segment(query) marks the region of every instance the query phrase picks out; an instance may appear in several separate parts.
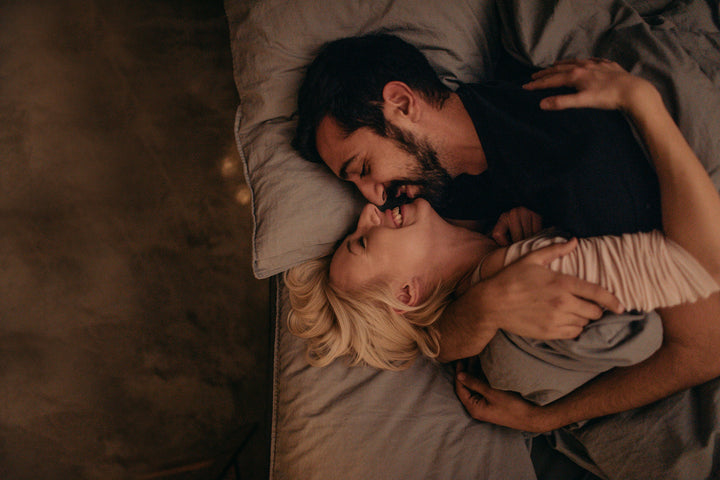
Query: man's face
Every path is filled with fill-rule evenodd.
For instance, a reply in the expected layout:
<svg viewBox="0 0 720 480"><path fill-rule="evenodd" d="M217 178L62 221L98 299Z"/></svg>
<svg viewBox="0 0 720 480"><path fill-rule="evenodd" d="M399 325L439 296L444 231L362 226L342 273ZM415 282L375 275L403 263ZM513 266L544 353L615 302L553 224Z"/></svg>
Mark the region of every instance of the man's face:
<svg viewBox="0 0 720 480"><path fill-rule="evenodd" d="M330 169L340 178L354 183L367 200L380 207L391 208L419 197L425 198L436 208L440 208L444 202L445 194L451 178L445 169L441 166L434 148L426 141L419 141L411 134L387 123L388 137L382 137L367 127L361 128L347 136L332 117L326 116L319 124L316 135L316 144L318 152Z"/></svg>

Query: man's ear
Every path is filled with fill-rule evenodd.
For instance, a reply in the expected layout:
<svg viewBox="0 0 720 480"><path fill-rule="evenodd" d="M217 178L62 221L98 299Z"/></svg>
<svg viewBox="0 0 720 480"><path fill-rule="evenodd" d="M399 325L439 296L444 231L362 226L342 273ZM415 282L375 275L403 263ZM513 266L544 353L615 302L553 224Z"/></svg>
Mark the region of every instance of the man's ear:
<svg viewBox="0 0 720 480"><path fill-rule="evenodd" d="M403 303L408 306L416 306L420 301L420 283L417 278L413 278L412 280L401 287L396 294L399 301Z"/></svg>
<svg viewBox="0 0 720 480"><path fill-rule="evenodd" d="M419 112L418 108L419 106L417 94L406 84L400 81L391 81L385 85L382 92L384 101L383 108L386 119L395 124L400 123L400 120L404 118L415 121Z"/></svg>

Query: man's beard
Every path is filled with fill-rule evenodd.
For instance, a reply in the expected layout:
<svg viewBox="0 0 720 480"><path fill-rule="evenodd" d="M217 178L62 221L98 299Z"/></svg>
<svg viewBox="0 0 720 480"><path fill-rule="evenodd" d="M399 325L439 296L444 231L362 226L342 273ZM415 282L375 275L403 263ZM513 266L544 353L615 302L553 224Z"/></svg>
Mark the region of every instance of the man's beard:
<svg viewBox="0 0 720 480"><path fill-rule="evenodd" d="M443 208L447 202L447 194L452 178L447 171L440 163L436 151L427 140L418 140L411 132L405 131L387 121L386 126L387 137L394 141L403 150L416 159L417 163L410 172L407 180L397 180L390 183L386 190L387 199L382 208L391 208L413 201L405 193L398 195L398 190L403 186L419 186L419 196L425 199L437 210Z"/></svg>

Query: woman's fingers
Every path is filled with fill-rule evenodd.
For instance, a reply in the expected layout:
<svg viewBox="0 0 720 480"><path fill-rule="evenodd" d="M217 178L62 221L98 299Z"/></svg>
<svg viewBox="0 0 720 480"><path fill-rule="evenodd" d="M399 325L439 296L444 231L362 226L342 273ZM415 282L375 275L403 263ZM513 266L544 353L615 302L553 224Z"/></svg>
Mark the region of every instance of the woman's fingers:
<svg viewBox="0 0 720 480"><path fill-rule="evenodd" d="M629 92L635 88L639 80L625 71L621 66L614 62L607 60L595 58L583 60L571 60L559 61L554 65L532 75L532 80L522 87L528 90L534 90L563 87L571 87L577 89L576 93L545 98L540 104L541 108L548 110L558 110L570 108L587 108L612 109L623 108L627 99Z"/></svg>
<svg viewBox="0 0 720 480"><path fill-rule="evenodd" d="M554 74L565 71L569 71L577 67L575 64L556 64L552 66L539 71L532 74L531 77L534 81L535 80Z"/></svg>
<svg viewBox="0 0 720 480"><path fill-rule="evenodd" d="M610 67L615 68L620 66L615 62L605 58L595 57L591 57L587 59L564 59L556 61L550 66L540 71L533 74L533 79L536 76L543 76L548 72L568 70L577 67L584 67L591 68L595 67L602 68L606 68Z"/></svg>
<svg viewBox="0 0 720 480"><path fill-rule="evenodd" d="M533 234L540 232L542 228L542 218L538 215L536 214L531 216L532 228Z"/></svg>
<svg viewBox="0 0 720 480"><path fill-rule="evenodd" d="M550 71L543 75L537 77L533 77L533 80L523 85L522 88L528 90L533 90L555 88L566 86L572 86L577 79L576 66L566 66L568 67L561 70L556 70Z"/></svg>
<svg viewBox="0 0 720 480"><path fill-rule="evenodd" d="M496 224L491 233L492 238L501 246L505 246L532 236L541 229L542 219L539 215L524 207L517 207L500 215Z"/></svg>
<svg viewBox="0 0 720 480"><path fill-rule="evenodd" d="M556 259L561 257L573 251L577 246L577 239L573 238L568 241L554 244L532 252L522 257L521 261L532 263L543 266L546 266Z"/></svg>
<svg viewBox="0 0 720 480"><path fill-rule="evenodd" d="M531 76L532 79L539 79L555 73L568 72L573 70L579 67L584 68L592 68L596 67L601 68L605 68L614 63L609 60L594 57L589 59L570 59L560 60L556 62L549 67L534 73Z"/></svg>
<svg viewBox="0 0 720 480"><path fill-rule="evenodd" d="M580 108L588 106L592 97L588 92L580 92L572 94L553 96L544 98L540 103L540 107L545 110L559 110L571 108Z"/></svg>

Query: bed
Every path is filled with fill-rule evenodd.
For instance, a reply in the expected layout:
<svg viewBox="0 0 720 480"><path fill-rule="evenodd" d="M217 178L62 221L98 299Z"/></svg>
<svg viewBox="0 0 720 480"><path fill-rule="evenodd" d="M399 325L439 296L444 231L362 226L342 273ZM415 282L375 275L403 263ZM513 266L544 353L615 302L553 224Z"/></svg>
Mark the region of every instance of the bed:
<svg viewBox="0 0 720 480"><path fill-rule="evenodd" d="M717 0L622 0L528 2L521 0L384 0L362 1L265 0L257 2L226 0L234 62L234 74L240 97L235 134L253 201L253 269L257 278L270 278L274 287L272 329L274 336L273 386L269 473L272 479L386 479L404 478L471 479L596 478L619 479L689 479L720 478L720 380L715 380L643 408L537 436L471 420L455 397L448 368L422 359L404 372L382 372L364 367L349 367L341 360L321 369L306 365L302 342L286 331L288 303L280 274L295 264L327 253L354 222L363 202L349 186L337 181L327 169L300 159L289 144L294 129L295 95L305 69L318 47L329 40L384 29L420 47L447 85L493 79L496 65L503 56L529 66L547 66L559 58L603 56L652 81L719 189L720 183L720 10Z"/></svg>

